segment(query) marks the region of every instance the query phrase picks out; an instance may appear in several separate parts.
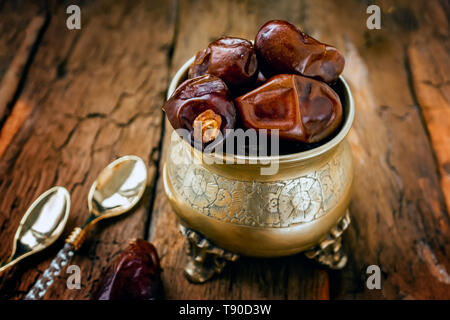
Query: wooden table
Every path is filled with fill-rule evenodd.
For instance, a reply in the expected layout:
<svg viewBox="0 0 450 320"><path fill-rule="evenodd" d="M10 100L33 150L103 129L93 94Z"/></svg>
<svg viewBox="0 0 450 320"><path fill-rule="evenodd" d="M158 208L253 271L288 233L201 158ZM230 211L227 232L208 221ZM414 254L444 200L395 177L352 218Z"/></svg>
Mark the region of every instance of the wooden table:
<svg viewBox="0 0 450 320"><path fill-rule="evenodd" d="M104 1L81 3L81 30L67 30L66 6L50 2L0 1L0 260L8 256L15 231L25 210L39 194L54 185L64 185L72 195L72 209L64 237L88 215L86 201L88 189L101 169L112 160L125 154L136 154L146 160L150 175L149 187L141 208L124 217L106 222L96 229L73 261L82 271L81 290L68 290L64 271L46 295L45 299L88 299L111 260L126 246L128 238L147 238L156 245L161 258L166 296L170 299L411 299L450 298L450 112L449 1L374 1L382 10L381 30L369 30L366 26L368 1L300 1L251 1ZM346 59L344 76L351 85L356 104L356 118L349 136L356 164L355 188L351 208L352 225L343 238L349 254L349 264L343 271L328 271L300 255L279 259L242 259L226 268L222 275L203 285L189 284L182 272L185 260L183 239L177 230L175 217L164 194L160 173L169 130L161 110L170 78L186 59L223 34L252 39L263 22L275 18L286 19L323 41L334 45L344 52ZM0 279L0 298L21 299L40 275L63 243L63 239L49 249L24 261ZM365 286L368 265L379 265L382 272L382 290L370 290Z"/></svg>

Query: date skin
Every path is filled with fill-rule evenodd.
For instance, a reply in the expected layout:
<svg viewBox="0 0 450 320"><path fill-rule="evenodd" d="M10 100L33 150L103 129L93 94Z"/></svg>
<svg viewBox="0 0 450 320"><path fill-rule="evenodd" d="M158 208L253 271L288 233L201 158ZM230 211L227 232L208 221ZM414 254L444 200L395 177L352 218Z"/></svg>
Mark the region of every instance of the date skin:
<svg viewBox="0 0 450 320"><path fill-rule="evenodd" d="M209 110L213 111L214 116L219 115L221 119L220 124L220 132L223 133L211 142L215 144L221 143L225 136L225 129L234 129L236 121L236 110L226 85L222 80L215 76L207 74L206 75L186 80L176 90L163 107L167 115L169 121L174 129L185 128L191 133L191 142L193 142L194 132L194 123L199 116Z"/></svg>
<svg viewBox="0 0 450 320"><path fill-rule="evenodd" d="M246 128L263 129L278 129L280 138L308 143L318 142L331 135L338 127L342 120L342 107L339 97L332 88L320 81L298 75L282 74L270 78L265 84L246 94L235 99L235 103L239 111L243 123Z"/></svg>
<svg viewBox="0 0 450 320"><path fill-rule="evenodd" d="M335 82L344 69L345 60L341 53L334 47L320 42L304 33L288 22L280 20L272 20L263 25L257 34L255 40L255 47L260 67L264 74L270 77L279 74L298 74L324 81L328 83Z"/></svg>
<svg viewBox="0 0 450 320"><path fill-rule="evenodd" d="M127 248L123 250L106 272L93 299L102 300L154 300L162 298L162 285L160 277L161 270L158 255L154 246L150 243L142 239L138 239L130 242Z"/></svg>
<svg viewBox="0 0 450 320"><path fill-rule="evenodd" d="M221 78L227 85L232 92L237 91L241 91L250 86L254 83L258 75L258 67L257 60L254 48L251 42L247 40L238 38L225 37L217 40L209 44L207 48L197 54L194 62L189 71L189 78L197 77L206 74L210 74Z"/></svg>

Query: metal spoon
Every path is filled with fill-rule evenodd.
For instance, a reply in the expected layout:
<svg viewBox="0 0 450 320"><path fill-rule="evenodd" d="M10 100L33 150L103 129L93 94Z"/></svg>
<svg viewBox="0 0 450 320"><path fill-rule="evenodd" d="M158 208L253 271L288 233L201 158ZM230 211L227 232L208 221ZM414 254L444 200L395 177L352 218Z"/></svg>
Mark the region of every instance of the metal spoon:
<svg viewBox="0 0 450 320"><path fill-rule="evenodd" d="M22 219L14 237L13 247L12 252L9 258L0 268L0 273L5 271L23 259L48 247L60 236L64 228L68 218L70 210L70 196L67 190L63 187L56 186L46 191L37 198L28 209Z"/></svg>
<svg viewBox="0 0 450 320"><path fill-rule="evenodd" d="M88 232L98 221L123 214L133 208L139 201L144 193L147 182L147 170L144 161L140 158L136 156L124 156L110 163L99 175L97 179L93 184L90 190L88 198L88 206L90 215L82 226L74 229L70 236L66 239L66 243L44 272L42 276L28 293L25 299L30 300L34 300L41 299L45 294L49 286L53 283L54 279L61 271L64 266L68 264L75 251L79 249L84 241Z"/></svg>

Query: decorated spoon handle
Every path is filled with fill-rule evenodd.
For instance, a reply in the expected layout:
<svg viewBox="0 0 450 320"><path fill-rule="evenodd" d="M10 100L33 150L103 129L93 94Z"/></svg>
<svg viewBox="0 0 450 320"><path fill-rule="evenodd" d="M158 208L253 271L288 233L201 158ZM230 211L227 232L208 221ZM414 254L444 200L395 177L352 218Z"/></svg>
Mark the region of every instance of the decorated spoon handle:
<svg viewBox="0 0 450 320"><path fill-rule="evenodd" d="M53 284L54 280L60 273L63 268L69 263L72 258L74 254L74 247L71 243L66 243L63 248L59 251L57 255L52 261L49 266L27 294L24 300L40 300L45 294L48 288Z"/></svg>
<svg viewBox="0 0 450 320"><path fill-rule="evenodd" d="M24 300L38 300L42 299L45 294L47 290L52 284L54 280L60 273L63 268L69 263L73 256L75 251L77 251L81 246L86 238L87 232L90 228L84 228L76 227L72 232L66 240L66 243L63 248L59 251L57 255L52 261L49 266L27 294Z"/></svg>

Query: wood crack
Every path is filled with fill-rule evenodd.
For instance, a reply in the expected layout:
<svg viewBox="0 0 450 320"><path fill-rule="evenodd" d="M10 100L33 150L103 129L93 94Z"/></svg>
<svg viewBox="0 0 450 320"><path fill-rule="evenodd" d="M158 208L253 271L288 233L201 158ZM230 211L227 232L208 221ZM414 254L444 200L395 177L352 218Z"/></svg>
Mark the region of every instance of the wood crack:
<svg viewBox="0 0 450 320"><path fill-rule="evenodd" d="M26 78L29 68L33 61L38 48L49 22L50 17L48 14L45 16L38 16L33 18L26 29L26 36L3 78L0 84L0 129L4 122L6 114L11 110L20 95L26 81Z"/></svg>
<svg viewBox="0 0 450 320"><path fill-rule="evenodd" d="M418 99L416 91L414 85L413 75L412 74L410 58L408 54L408 46L404 46L403 59L403 63L406 75L408 87L415 106L418 112L420 119L428 140L431 146L431 154L433 161L434 165L434 169L439 180L442 181L442 174L440 170L440 164L438 160L435 147L432 141L430 132L424 115L424 111ZM444 201L440 201L446 213L445 215L448 217L449 208L447 207L447 203ZM442 189L439 189L439 198L444 200L444 197Z"/></svg>
<svg viewBox="0 0 450 320"><path fill-rule="evenodd" d="M165 116L164 112L161 112L161 117L160 124L161 122L160 139L158 145L159 152L155 160L153 157L153 149L149 155L149 163L154 163L156 170L154 178L149 187L150 189L150 201L148 207L148 211L144 225L144 239L150 240L150 229L152 221L152 213L155 208L158 188L157 187L161 171L162 170L161 165L165 132ZM167 49L166 58L167 74L167 88L170 81L170 74L172 66L174 52L179 33L180 15L180 5L178 0L174 1L174 27L171 40L170 45ZM165 95L162 100L165 101Z"/></svg>

